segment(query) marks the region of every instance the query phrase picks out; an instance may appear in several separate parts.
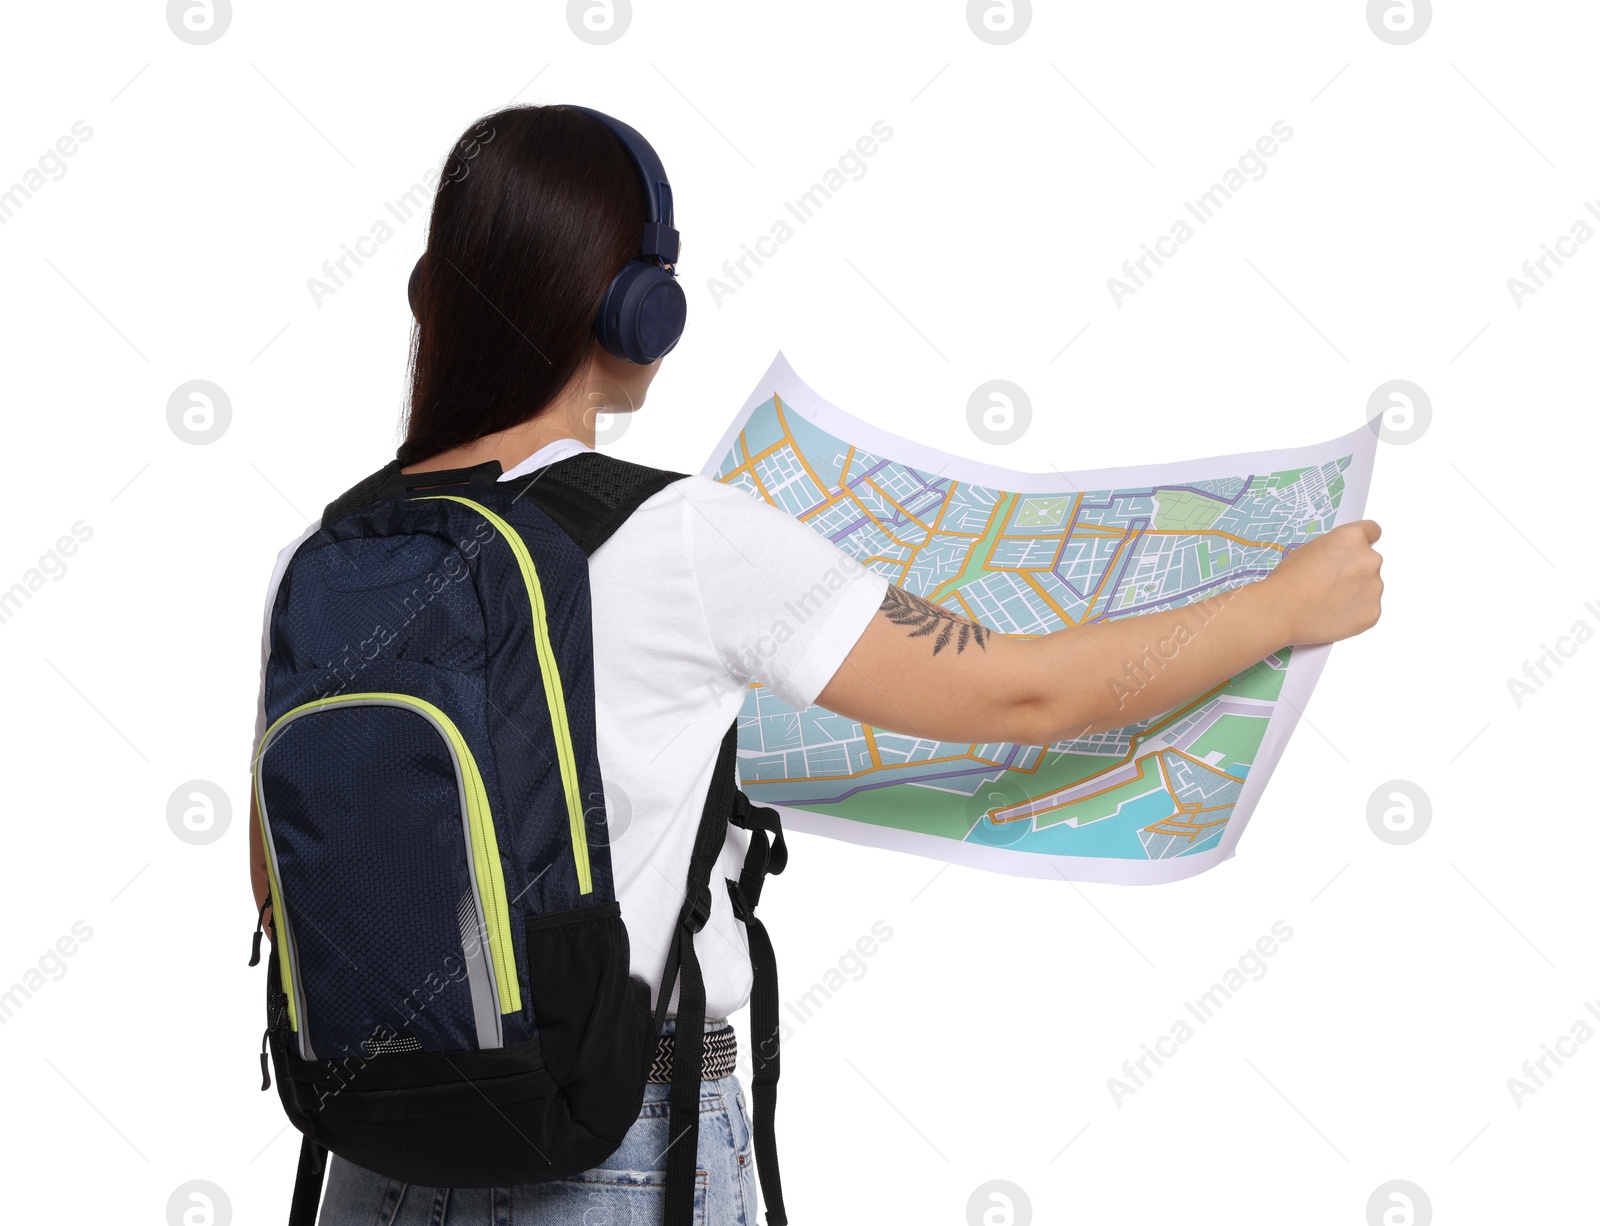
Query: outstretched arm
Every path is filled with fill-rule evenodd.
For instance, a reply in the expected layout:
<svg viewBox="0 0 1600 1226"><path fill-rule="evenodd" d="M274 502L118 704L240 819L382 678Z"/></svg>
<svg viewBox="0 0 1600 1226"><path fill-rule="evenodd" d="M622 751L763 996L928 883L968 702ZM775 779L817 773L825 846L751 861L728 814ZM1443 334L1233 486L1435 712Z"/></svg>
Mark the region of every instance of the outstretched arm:
<svg viewBox="0 0 1600 1226"><path fill-rule="evenodd" d="M1136 723L1195 698L1286 645L1337 641L1368 629L1378 620L1382 589L1377 523L1365 520L1339 527L1288 553L1269 577L1172 611L1101 622L1029 638L999 634L893 586L858 642L816 700L821 706L886 730L937 740L1044 744Z"/></svg>

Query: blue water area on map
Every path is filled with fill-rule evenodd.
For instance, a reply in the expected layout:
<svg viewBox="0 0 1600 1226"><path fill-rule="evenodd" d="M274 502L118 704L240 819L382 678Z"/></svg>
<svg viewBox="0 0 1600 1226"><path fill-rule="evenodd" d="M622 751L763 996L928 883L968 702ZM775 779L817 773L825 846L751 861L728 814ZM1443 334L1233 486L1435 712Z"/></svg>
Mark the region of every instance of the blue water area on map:
<svg viewBox="0 0 1600 1226"><path fill-rule="evenodd" d="M1205 836L1196 840L1192 846L1179 853L1179 856L1192 855L1215 847L1220 841L1225 829L1225 825L1219 825L1211 832Z"/></svg>
<svg viewBox="0 0 1600 1226"><path fill-rule="evenodd" d="M1241 779L1247 779L1251 764L1235 762L1226 768L1227 773L1231 774Z"/></svg>
<svg viewBox="0 0 1600 1226"><path fill-rule="evenodd" d="M995 824L986 818L971 831L965 841L1014 850L1055 855L1068 855L1145 860L1147 855L1138 834L1140 829L1173 814L1172 797L1162 789L1125 803L1115 815L1075 828L1063 823L1017 835L1018 823Z"/></svg>
<svg viewBox="0 0 1600 1226"><path fill-rule="evenodd" d="M836 488L843 474L838 463L851 448L847 442L815 426L798 413L785 413L784 420L800 451L826 488ZM762 409L776 419L776 411L769 406ZM860 472L853 461L852 476Z"/></svg>

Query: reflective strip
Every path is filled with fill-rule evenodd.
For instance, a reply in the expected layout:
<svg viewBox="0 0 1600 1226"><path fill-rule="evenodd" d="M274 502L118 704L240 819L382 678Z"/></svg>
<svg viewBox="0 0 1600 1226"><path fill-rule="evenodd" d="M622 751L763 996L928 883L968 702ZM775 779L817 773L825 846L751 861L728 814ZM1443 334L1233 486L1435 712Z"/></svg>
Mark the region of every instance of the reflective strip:
<svg viewBox="0 0 1600 1226"><path fill-rule="evenodd" d="M458 902L457 921L466 963L466 976L480 1048L503 1046L503 1033L499 1025L498 1003L495 997L493 973L485 973L488 946L482 913L477 903L475 889L469 888ZM485 1029L492 1042L485 1043Z"/></svg>
<svg viewBox="0 0 1600 1226"><path fill-rule="evenodd" d="M436 706L412 695L396 693L357 693L329 697L298 706L277 719L264 735L257 757L258 801L265 831L269 829L264 798L261 794L259 764L262 756L289 722L309 713L350 705L388 706L411 710L427 719L450 747L461 799L464 840L470 851L467 861L483 948L489 952L489 958L472 958L472 950L464 944L469 982L475 974L486 978L482 986L471 989L480 1049L503 1047L503 1034L497 1014L479 1015L478 1004L482 999L498 1000L500 1014L518 1012L522 1007L509 921L509 909L495 830L483 780L467 742L451 719Z"/></svg>
<svg viewBox="0 0 1600 1226"><path fill-rule="evenodd" d="M447 500L467 506L483 515L508 543L516 559L529 595L538 660L557 750L557 756L566 804L574 860L580 893L587 894L593 890L585 818L562 684L555 651L550 639L541 582L525 542L513 526L482 504L468 498L452 495L423 496L428 500Z"/></svg>

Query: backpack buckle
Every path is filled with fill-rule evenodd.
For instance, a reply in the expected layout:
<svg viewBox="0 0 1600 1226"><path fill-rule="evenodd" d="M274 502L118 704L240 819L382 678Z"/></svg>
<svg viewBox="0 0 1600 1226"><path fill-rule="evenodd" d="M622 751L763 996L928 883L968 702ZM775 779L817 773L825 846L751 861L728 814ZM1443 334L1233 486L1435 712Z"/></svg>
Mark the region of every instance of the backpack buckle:
<svg viewBox="0 0 1600 1226"><path fill-rule="evenodd" d="M748 924L754 919L754 907L748 903L739 882L733 879L724 879L728 889L731 903L735 916L740 922Z"/></svg>
<svg viewBox="0 0 1600 1226"><path fill-rule="evenodd" d="M692 933L698 933L703 929L709 920L712 908L712 895L708 883L700 882L695 885L693 894L686 900L681 920Z"/></svg>

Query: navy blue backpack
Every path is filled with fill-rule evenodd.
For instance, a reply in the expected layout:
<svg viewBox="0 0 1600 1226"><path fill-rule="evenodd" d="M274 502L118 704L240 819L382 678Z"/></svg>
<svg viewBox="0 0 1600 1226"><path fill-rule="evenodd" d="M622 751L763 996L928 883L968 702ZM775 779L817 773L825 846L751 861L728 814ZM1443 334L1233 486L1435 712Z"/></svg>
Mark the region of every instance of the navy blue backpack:
<svg viewBox="0 0 1600 1226"><path fill-rule="evenodd" d="M495 1188L564 1178L594 1167L614 1152L637 1117L674 984L681 993L673 1048L666 1223L688 1226L693 1209L706 999L693 939L711 913L711 872L731 821L752 833L742 878L724 882L748 934L752 960L753 1133L769 1224L785 1224L772 1130L778 1067L778 993L771 943L754 913L765 874L782 870L787 855L775 811L751 804L735 783L735 728L726 733L695 841L681 910L652 1013L649 984L630 976L628 932L613 889L606 808L596 748L588 559L646 498L682 476L586 452L506 483L498 465L407 475L393 462L337 499L288 565L272 608L265 685L267 730L256 752L254 783L270 880L274 940L261 1068L303 1139L290 1226L314 1222L327 1152L405 1184Z"/></svg>

